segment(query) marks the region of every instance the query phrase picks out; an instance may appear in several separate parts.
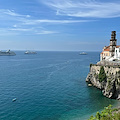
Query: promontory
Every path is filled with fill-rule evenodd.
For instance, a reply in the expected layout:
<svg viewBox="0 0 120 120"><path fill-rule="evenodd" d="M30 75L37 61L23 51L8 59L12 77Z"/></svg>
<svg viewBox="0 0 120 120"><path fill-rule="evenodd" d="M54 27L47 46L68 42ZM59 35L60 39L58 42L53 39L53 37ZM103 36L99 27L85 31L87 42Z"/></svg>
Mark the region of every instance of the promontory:
<svg viewBox="0 0 120 120"><path fill-rule="evenodd" d="M103 95L109 98L116 99L120 99L120 47L118 44L117 46L116 31L112 31L111 35L110 44L109 46L105 46L103 49L103 50L100 55L100 61L96 64L90 64L90 71L86 79L86 82L88 82L88 85L91 86L91 85L96 87L100 89L102 91Z"/></svg>

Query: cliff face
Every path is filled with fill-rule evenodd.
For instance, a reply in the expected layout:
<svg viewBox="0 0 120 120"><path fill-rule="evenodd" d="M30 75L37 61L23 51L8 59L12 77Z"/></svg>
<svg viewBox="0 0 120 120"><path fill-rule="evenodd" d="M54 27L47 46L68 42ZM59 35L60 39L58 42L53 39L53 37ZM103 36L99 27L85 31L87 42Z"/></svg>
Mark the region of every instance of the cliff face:
<svg viewBox="0 0 120 120"><path fill-rule="evenodd" d="M91 64L90 67L90 72L87 77L86 80L87 83L88 81L88 84L91 84L96 87L102 90L103 95L109 98L118 99L120 99L120 66L107 65L105 66L106 65L96 64ZM99 77L101 66L103 66L106 76L106 80L101 81L100 82Z"/></svg>

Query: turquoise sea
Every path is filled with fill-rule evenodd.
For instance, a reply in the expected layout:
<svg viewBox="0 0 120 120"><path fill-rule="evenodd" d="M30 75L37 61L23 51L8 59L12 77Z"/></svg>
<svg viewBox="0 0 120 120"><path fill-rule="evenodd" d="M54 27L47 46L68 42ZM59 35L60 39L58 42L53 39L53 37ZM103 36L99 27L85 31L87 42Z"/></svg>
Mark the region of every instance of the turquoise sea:
<svg viewBox="0 0 120 120"><path fill-rule="evenodd" d="M101 94L101 91L93 87L88 87L85 81L87 75L89 71L89 63L96 63L99 59L99 52L88 52L88 55L79 55L79 52L37 52L37 54L31 55L25 55L23 51L16 51L17 56L0 56L0 120L86 120L89 116L102 109L110 104L115 105L119 104L117 100L112 100L105 97ZM12 102L13 97L18 99L14 102Z"/></svg>

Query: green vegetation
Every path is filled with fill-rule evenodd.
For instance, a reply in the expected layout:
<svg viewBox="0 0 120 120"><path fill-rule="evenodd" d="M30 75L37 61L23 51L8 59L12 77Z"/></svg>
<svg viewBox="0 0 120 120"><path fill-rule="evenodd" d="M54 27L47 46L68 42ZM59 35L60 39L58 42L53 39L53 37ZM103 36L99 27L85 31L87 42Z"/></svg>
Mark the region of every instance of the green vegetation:
<svg viewBox="0 0 120 120"><path fill-rule="evenodd" d="M90 66L91 68L93 64L90 64Z"/></svg>
<svg viewBox="0 0 120 120"><path fill-rule="evenodd" d="M91 116L88 120L120 120L120 112L118 112L118 109L113 109L111 105L108 105L110 106L103 108L105 109L100 112L97 112L95 116Z"/></svg>
<svg viewBox="0 0 120 120"><path fill-rule="evenodd" d="M111 79L108 79L108 83L110 86L111 80Z"/></svg>
<svg viewBox="0 0 120 120"><path fill-rule="evenodd" d="M100 82L108 80L107 79L106 74L104 70L104 68L105 67L101 66L99 76L99 80Z"/></svg>
<svg viewBox="0 0 120 120"><path fill-rule="evenodd" d="M118 74L120 74L120 70L119 69Z"/></svg>

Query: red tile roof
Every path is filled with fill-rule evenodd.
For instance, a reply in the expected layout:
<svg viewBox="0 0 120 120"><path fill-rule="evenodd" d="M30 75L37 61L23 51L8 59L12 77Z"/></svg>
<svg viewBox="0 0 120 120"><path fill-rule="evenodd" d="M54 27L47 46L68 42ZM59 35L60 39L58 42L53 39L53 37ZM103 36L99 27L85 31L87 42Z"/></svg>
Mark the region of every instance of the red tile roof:
<svg viewBox="0 0 120 120"><path fill-rule="evenodd" d="M115 47L118 48L120 47L120 45L118 46Z"/></svg>
<svg viewBox="0 0 120 120"><path fill-rule="evenodd" d="M105 50L103 47L103 52L101 52L102 55L104 51L110 51L110 46L105 46ZM118 48L120 47L120 46L119 44L118 46L115 47Z"/></svg>
<svg viewBox="0 0 120 120"><path fill-rule="evenodd" d="M102 51L110 51L110 46L106 46L106 48Z"/></svg>

